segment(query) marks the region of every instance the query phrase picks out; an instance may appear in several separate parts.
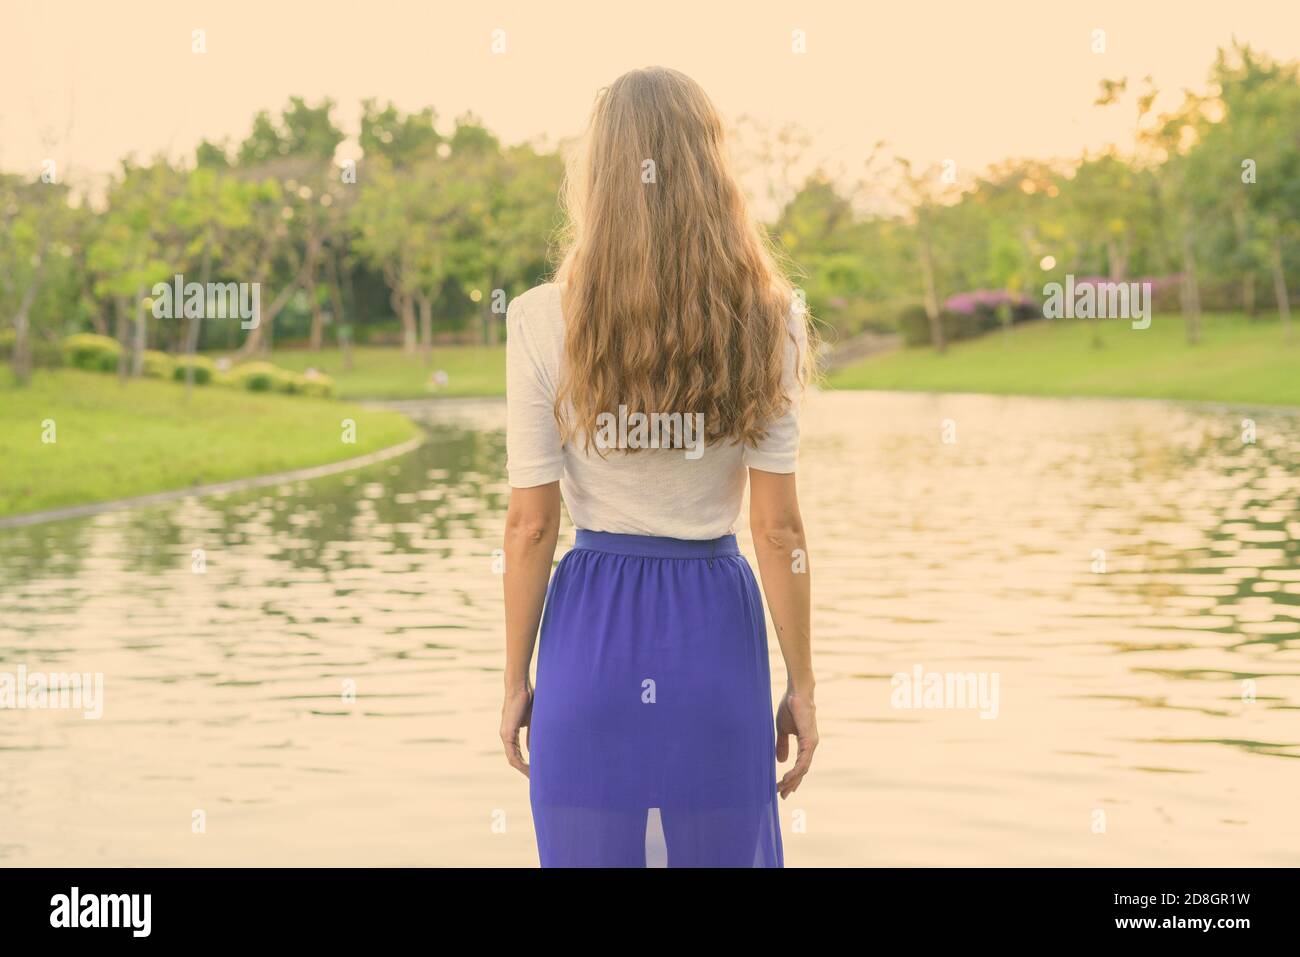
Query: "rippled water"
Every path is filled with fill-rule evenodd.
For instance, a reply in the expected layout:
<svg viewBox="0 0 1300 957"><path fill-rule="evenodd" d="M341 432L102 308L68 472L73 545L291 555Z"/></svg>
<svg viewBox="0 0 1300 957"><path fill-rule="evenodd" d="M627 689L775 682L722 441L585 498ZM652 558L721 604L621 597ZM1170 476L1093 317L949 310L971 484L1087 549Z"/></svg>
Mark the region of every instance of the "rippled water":
<svg viewBox="0 0 1300 957"><path fill-rule="evenodd" d="M854 864L1300 864L1296 810L1300 742L1300 420L1294 414L1134 402L842 393L810 397L799 481L814 570L814 626L822 747L805 786L781 808L789 865ZM104 672L106 707L98 722L63 711L0 711L0 864L536 864L524 779L505 765L497 737L501 677L500 578L491 570L506 501L501 403L440 404L422 413L431 438L416 454L346 476L0 533L0 669ZM893 708L891 675L924 671L998 674L997 718L968 709ZM1242 442L1242 418L1254 418L1258 440ZM193 833L194 811L205 813L206 832Z"/></svg>

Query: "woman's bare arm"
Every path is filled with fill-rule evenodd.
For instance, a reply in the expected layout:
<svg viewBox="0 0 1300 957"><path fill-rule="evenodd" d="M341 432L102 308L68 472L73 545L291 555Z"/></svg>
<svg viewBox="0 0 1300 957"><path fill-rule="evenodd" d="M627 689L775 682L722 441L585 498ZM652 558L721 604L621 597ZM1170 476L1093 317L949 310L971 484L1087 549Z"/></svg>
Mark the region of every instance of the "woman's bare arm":
<svg viewBox="0 0 1300 957"><path fill-rule="evenodd" d="M778 761L789 759L789 734L796 734L797 752L794 766L783 777L777 786L782 799L795 791L808 771L818 741L815 714L810 618L811 576L794 475L750 469L750 524L764 592L788 674L787 689L776 715Z"/></svg>
<svg viewBox="0 0 1300 957"><path fill-rule="evenodd" d="M532 700L530 668L558 538L560 515L560 495L558 481L541 486L511 489L504 540L505 565L504 582L506 639L505 689L501 730L501 736L508 762L527 776L528 768L520 749L519 730L528 727Z"/></svg>

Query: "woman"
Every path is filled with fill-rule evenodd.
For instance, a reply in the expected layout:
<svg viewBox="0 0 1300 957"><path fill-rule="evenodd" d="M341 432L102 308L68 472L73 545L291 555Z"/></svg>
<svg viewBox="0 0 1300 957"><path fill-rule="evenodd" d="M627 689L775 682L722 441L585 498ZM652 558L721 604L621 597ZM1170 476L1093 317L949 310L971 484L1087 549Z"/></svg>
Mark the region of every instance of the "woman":
<svg viewBox="0 0 1300 957"><path fill-rule="evenodd" d="M722 122L701 87L679 72L657 68L626 73L597 98L585 149L565 184L570 236L557 280L514 299L507 313L508 469L511 492L505 531L506 682L501 735L509 762L530 778L530 797L542 866L644 866L665 860L668 866L783 866L776 796L788 797L804 779L817 743L811 663L807 555L793 478L798 440L797 405L807 347L804 309L775 265L725 159ZM756 582L732 535L749 472L750 524L763 583L789 679L773 728L765 622ZM562 497L577 528L576 544L551 575ZM774 757L787 761L790 734L797 737L796 763L777 783ZM535 695L528 676L539 623L541 632ZM664 413L657 429L643 427L645 413ZM521 752L518 732L526 727L530 766Z"/></svg>

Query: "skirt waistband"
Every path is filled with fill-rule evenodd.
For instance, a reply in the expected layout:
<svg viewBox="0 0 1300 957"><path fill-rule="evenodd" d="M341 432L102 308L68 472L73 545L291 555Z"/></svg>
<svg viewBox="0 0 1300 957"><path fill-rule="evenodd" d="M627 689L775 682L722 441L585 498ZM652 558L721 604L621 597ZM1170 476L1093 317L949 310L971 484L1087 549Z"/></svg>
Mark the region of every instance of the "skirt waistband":
<svg viewBox="0 0 1300 957"><path fill-rule="evenodd" d="M727 556L738 556L740 552L735 534L730 534L711 540L683 540L664 537L615 533L577 529L576 534L575 548L624 555L659 558L690 558L705 559Z"/></svg>

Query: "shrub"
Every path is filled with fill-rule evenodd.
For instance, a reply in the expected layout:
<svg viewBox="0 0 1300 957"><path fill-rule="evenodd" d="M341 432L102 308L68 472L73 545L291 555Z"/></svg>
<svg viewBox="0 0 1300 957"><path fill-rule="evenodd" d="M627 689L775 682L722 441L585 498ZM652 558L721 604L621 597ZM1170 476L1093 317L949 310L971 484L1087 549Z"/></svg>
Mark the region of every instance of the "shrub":
<svg viewBox="0 0 1300 957"><path fill-rule="evenodd" d="M264 361L254 361L237 366L228 373L220 374L219 380L222 384L257 392L275 392L287 394L296 394L324 398L332 396L334 392L334 382L329 376L312 369L300 374Z"/></svg>
<svg viewBox="0 0 1300 957"><path fill-rule="evenodd" d="M116 340L109 337L91 333L79 333L63 339L62 349L65 362L73 367L95 371L113 371L117 369L122 350L121 346Z"/></svg>
<svg viewBox="0 0 1300 957"><path fill-rule="evenodd" d="M194 371L193 378L194 383L200 385L207 385L213 380L215 372L215 365L210 358L200 355L192 356L179 356L175 358L171 374L174 380L183 382L186 378L186 369L192 366Z"/></svg>
<svg viewBox="0 0 1300 957"><path fill-rule="evenodd" d="M974 338L1002 327L1004 314L1013 324L1042 317L1041 308L1036 301L1028 297L1009 294L1001 290L975 290L950 297L941 306L940 319L946 342L951 342ZM907 346L923 346L931 344L930 322L922 305L913 305L900 312L898 325Z"/></svg>
<svg viewBox="0 0 1300 957"><path fill-rule="evenodd" d="M944 311L939 314L946 343L977 337L1000 326L996 316L984 314L966 314ZM910 347L932 345L930 322L923 306L914 306L907 309L900 315L899 326L905 345Z"/></svg>
<svg viewBox="0 0 1300 957"><path fill-rule="evenodd" d="M1009 293L1004 290L985 290L981 289L960 293L950 297L942 304L943 311L969 317L977 317L983 325L987 325L991 328L1002 324L1004 314L1012 323L1042 317L1041 308L1037 301L1023 295Z"/></svg>
<svg viewBox="0 0 1300 957"><path fill-rule="evenodd" d="M146 350L143 355L143 373L145 377L167 379L173 376L174 361L172 357L166 353L154 350Z"/></svg>
<svg viewBox="0 0 1300 957"><path fill-rule="evenodd" d="M334 392L334 382L332 378L313 369L309 369L303 374L299 376L299 392L304 395L322 398L327 398L332 396Z"/></svg>
<svg viewBox="0 0 1300 957"><path fill-rule="evenodd" d="M256 361L236 366L229 374L229 382L236 387L256 392L282 392L289 393L295 391L294 374L280 368L268 362Z"/></svg>

